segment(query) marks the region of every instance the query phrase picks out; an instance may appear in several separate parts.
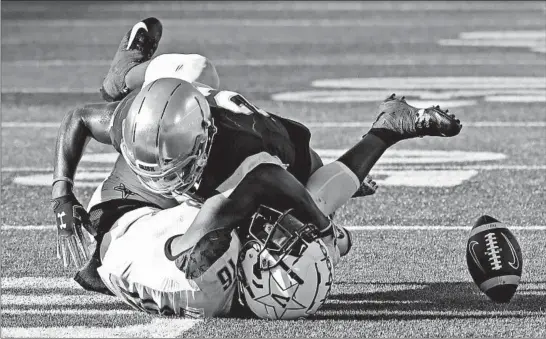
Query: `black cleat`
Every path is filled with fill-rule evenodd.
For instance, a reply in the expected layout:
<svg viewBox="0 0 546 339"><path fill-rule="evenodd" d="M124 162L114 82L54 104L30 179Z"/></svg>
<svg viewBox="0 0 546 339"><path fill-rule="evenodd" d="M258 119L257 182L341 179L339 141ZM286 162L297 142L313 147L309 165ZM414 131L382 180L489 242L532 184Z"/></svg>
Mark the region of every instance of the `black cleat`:
<svg viewBox="0 0 546 339"><path fill-rule="evenodd" d="M129 92L125 82L125 76L132 68L151 59L157 48L162 35L162 25L158 19L150 17L135 24L131 30L126 33L122 39L111 65L109 71L104 80L100 91L103 99L110 102L123 99Z"/></svg>
<svg viewBox="0 0 546 339"><path fill-rule="evenodd" d="M428 136L453 137L460 133L462 126L460 122L454 115L442 110L437 106L421 109L411 106L406 102L404 97L398 98L393 94L380 105L380 114L372 126L372 128L385 129L395 132L403 139Z"/></svg>

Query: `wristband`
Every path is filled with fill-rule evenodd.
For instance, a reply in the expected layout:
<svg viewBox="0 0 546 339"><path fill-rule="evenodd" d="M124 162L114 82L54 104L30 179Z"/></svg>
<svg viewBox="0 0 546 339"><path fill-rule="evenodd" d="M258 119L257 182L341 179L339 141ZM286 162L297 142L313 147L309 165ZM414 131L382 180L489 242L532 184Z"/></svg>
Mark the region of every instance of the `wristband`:
<svg viewBox="0 0 546 339"><path fill-rule="evenodd" d="M319 231L321 237L327 236L330 235L334 235L334 229L333 231L334 226L333 221L330 220L330 221L329 225L325 228Z"/></svg>
<svg viewBox="0 0 546 339"><path fill-rule="evenodd" d="M60 181L64 181L70 183L73 187L74 185L74 181L71 179L65 176L61 176L53 179L52 187L56 182Z"/></svg>

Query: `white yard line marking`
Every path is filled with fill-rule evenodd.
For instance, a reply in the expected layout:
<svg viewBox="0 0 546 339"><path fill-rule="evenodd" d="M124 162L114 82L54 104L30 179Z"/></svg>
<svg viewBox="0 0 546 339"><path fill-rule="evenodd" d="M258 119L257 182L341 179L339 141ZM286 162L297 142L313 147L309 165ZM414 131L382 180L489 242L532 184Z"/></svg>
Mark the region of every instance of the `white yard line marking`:
<svg viewBox="0 0 546 339"><path fill-rule="evenodd" d="M398 166L377 164L372 171L372 175L379 170L385 171L404 170L424 170L428 171L433 170L503 170L530 171L546 170L546 165L463 165L429 165L407 164L402 164ZM0 171L6 173L35 172L49 172L53 171L53 167L2 167ZM78 178L78 173L95 172L100 172L101 178L105 178L112 165L113 164L109 163L102 167L91 167L81 166L80 170L76 175ZM336 157L324 157L322 158L325 163L331 162L336 160ZM48 181L52 174L47 174Z"/></svg>
<svg viewBox="0 0 546 339"><path fill-rule="evenodd" d="M438 41L439 45L450 46L474 46L487 48L488 47L500 47L523 48L527 48L534 52L542 53L546 53L546 31L542 30L526 30L514 31L509 30L505 31L484 31L464 32L460 34L458 39L443 39Z"/></svg>
<svg viewBox="0 0 546 339"><path fill-rule="evenodd" d="M80 285L76 283L73 279L56 277L21 277L17 278L13 277L3 277L0 282L4 294L6 289L32 289L36 290L56 288L61 289L74 289L83 290ZM34 226L22 226L24 227L31 227L29 230L37 230L54 229L55 225L46 225L39 229L31 228ZM21 226L14 226L19 228L21 230ZM3 229L6 226L2 226Z"/></svg>
<svg viewBox="0 0 546 339"><path fill-rule="evenodd" d="M8 309L2 308L2 315L67 315L90 316L114 316L123 315L138 314L136 310L132 310L128 309L124 310L118 309L111 310L93 309L80 309L82 308L74 309L49 309L45 310L35 309Z"/></svg>
<svg viewBox="0 0 546 339"><path fill-rule="evenodd" d="M27 328L21 327L2 327L2 337L25 338L122 338L126 338L130 337L139 338L173 338L178 337L184 332L188 330L196 324L200 320L169 318L155 318L150 323L144 324L121 327L94 327L78 326L56 327L31 327ZM48 312L44 312L41 314L48 314Z"/></svg>
<svg viewBox="0 0 546 339"><path fill-rule="evenodd" d="M342 27L415 27L415 22L411 20L385 20L381 18L351 19L341 19L319 18L315 19L303 18L281 19L243 19L237 18L215 19L210 19L204 20L201 18L192 19L186 18L182 20L178 19L162 19L163 26L175 29L202 27L273 27L277 28L282 27L308 27L315 28ZM131 27L136 21L128 19L109 20L111 19L98 19L94 20L86 19L50 19L48 20L7 20L2 22L2 28L9 29L21 27L40 30L65 27L69 29L77 28L108 27L112 28L125 27ZM542 18L525 18L516 16L512 18L512 24L517 26L528 27L543 24ZM427 20L427 27L458 27L462 24L457 20ZM483 21L479 23L483 26L498 26L498 22L492 21Z"/></svg>
<svg viewBox="0 0 546 339"><path fill-rule="evenodd" d="M439 45L448 46L467 46L490 47L534 47L538 45L537 40L506 39L502 40L492 39L468 40L447 39L443 39L439 41Z"/></svg>
<svg viewBox="0 0 546 339"><path fill-rule="evenodd" d="M112 306L119 305L122 301L114 297L100 294L76 295L56 294L56 293L40 295L30 294L19 295L15 294L9 294L4 291L0 298L2 306L15 305L23 306L34 305L62 306L79 305L95 305L98 303L105 304L103 303L112 304Z"/></svg>
<svg viewBox="0 0 546 339"><path fill-rule="evenodd" d="M356 231L373 231L377 230L382 231L397 231L401 230L406 231L469 231L473 228L470 225L466 226L452 226L430 225L416 225L412 226L396 225L361 225L345 226L341 225L349 230ZM508 226L509 230L526 231L539 231L546 230L546 225L513 226Z"/></svg>
<svg viewBox="0 0 546 339"><path fill-rule="evenodd" d="M4 128L59 128L60 126L60 122L22 122L15 121L11 122L2 122L1 127Z"/></svg>
<svg viewBox="0 0 546 339"><path fill-rule="evenodd" d="M430 304L434 303L432 301L422 300L354 300L350 302L352 304L356 303L360 304L375 305L398 305L405 304L403 305L412 304ZM332 299L328 301L328 303L337 304L343 304L344 302L337 301L333 299Z"/></svg>
<svg viewBox="0 0 546 339"><path fill-rule="evenodd" d="M347 225L349 226L340 225L350 230L357 231L371 231L375 230L386 231L402 230L407 231L450 231L459 230L470 231L471 226L457 226L427 225ZM0 228L1 231L49 231L57 229L55 225L2 225ZM539 231L546 230L546 225L511 226L509 224L509 230L528 231ZM4 280L2 280L2 287L4 287ZM52 278L43 278L47 280Z"/></svg>
<svg viewBox="0 0 546 339"><path fill-rule="evenodd" d="M261 67L265 66L276 67L305 66L351 66L384 65L399 66L422 65L425 59L428 65L450 65L469 66L474 65L478 66L483 65L546 65L545 61L540 59L534 60L524 59L526 60L514 59L509 60L503 59L487 58L473 58L469 59L452 57L439 58L435 59L427 57L416 57L412 59L408 58L388 57L377 58L376 56L363 56L358 58L350 56L331 56L327 57L318 57L283 59L217 59L212 61L216 67L235 67L246 66ZM3 63L6 68L17 67L91 67L106 67L111 64L111 60L73 60L51 59L49 60L27 60L5 61ZM2 92L7 93L30 92L31 88L14 88L3 88ZM46 92L53 91L53 89L42 89L39 91ZM85 90L93 90L89 88Z"/></svg>
<svg viewBox="0 0 546 339"><path fill-rule="evenodd" d="M505 31L481 31L463 32L458 36L462 39L495 39L499 40L508 39L512 39L516 40L521 39L525 39L546 40L546 30L520 30L514 31L509 30Z"/></svg>
<svg viewBox="0 0 546 339"><path fill-rule="evenodd" d="M473 121L466 122L465 120L464 125L466 127L542 127L546 127L546 121L479 121L471 122ZM317 121L313 122L301 122L310 128L369 128L373 123L373 121ZM10 121L10 122L1 122L1 128L59 128L59 122L26 122Z"/></svg>
<svg viewBox="0 0 546 339"><path fill-rule="evenodd" d="M432 311L424 310L419 310L413 309L405 311L401 310L369 310L362 309L354 312L359 315L376 316L383 316L387 317L392 316L415 316L438 317L445 317L456 316L473 317L488 316L486 317L504 316L511 317L528 316L530 317L535 316L539 316L543 317L546 316L546 311L517 311L511 310L501 311L489 310L477 311L473 310L459 311L451 310L447 311L431 310Z"/></svg>
<svg viewBox="0 0 546 339"><path fill-rule="evenodd" d="M464 127L546 127L546 121L485 121L467 122L463 122ZM310 128L368 128L374 123L371 121L338 121L340 122L332 121L321 121L317 122L304 122L305 125Z"/></svg>
<svg viewBox="0 0 546 339"><path fill-rule="evenodd" d="M53 171L53 167L4 167L0 169L3 172L9 173L16 172L49 172ZM103 167L91 167L81 166L80 169L89 172L90 172L98 171L103 172L108 170L112 168L107 166ZM113 163L108 163L109 166L113 165ZM78 171L75 175L77 176Z"/></svg>
<svg viewBox="0 0 546 339"><path fill-rule="evenodd" d="M122 5L110 4L108 6L91 4L85 7L88 13L110 12L120 10L124 12L131 12L135 11L140 13L148 11L173 13L177 11L192 12L224 11L251 12L325 12L330 13L334 11L382 11L395 12L424 11L424 5L419 3L397 2L355 2L351 1L319 2L291 2L223 2L201 3L195 4L191 2L178 3L174 2L156 2L152 4L127 2ZM479 11L539 11L543 9L538 2L521 2L517 4L500 2L491 3L487 2L472 3L446 2L428 2L426 6L426 11L468 11L472 12ZM31 12L42 12L44 8L40 6L34 7L31 2L24 10ZM6 13L10 14L10 9L6 9Z"/></svg>
<svg viewBox="0 0 546 339"><path fill-rule="evenodd" d="M429 77L378 77L356 78L344 78L322 79L315 80L311 83L313 87L340 88L373 89L381 88L379 89L391 88L399 90L431 89L441 90L454 89L458 90L463 89L467 91L472 90L511 89L546 89L546 84L543 77L527 76L529 77L513 77L509 76L505 77L495 76L474 77L464 76L460 77L454 76L443 77L437 76L431 76Z"/></svg>

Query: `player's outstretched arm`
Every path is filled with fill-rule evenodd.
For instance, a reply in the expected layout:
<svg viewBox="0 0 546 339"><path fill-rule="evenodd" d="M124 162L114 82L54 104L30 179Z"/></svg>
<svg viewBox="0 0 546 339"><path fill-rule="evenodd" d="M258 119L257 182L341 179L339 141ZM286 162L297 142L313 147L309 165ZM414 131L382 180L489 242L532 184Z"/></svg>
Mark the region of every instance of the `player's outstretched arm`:
<svg viewBox="0 0 546 339"><path fill-rule="evenodd" d="M293 175L280 166L272 164L261 164L248 173L228 197L219 194L209 199L205 202L196 218L185 234L177 240L178 249L182 252L190 249L191 244L197 244L202 237L214 231L223 230L231 231L255 213L262 204L276 209L283 210L294 208L294 215L301 221L305 223L314 223L325 236L333 232L330 226L330 221L320 210L316 205L306 189ZM189 245L185 249L185 244Z"/></svg>
<svg viewBox="0 0 546 339"><path fill-rule="evenodd" d="M91 240L84 235L84 227L89 233L93 234L90 224L88 214L72 192L74 175L75 171L83 153L86 144L92 138L103 143L111 143L109 131L110 121L117 103L113 104L92 104L74 109L67 113L61 123L58 135L55 152L52 194L53 210L58 230L57 245L57 257L63 261L64 267L68 267L72 260L77 268L82 267L89 256L88 249L86 242Z"/></svg>
<svg viewBox="0 0 546 339"><path fill-rule="evenodd" d="M258 166L249 173L245 177L230 195L230 199L234 201L238 208L248 216L257 210L260 205L264 205L281 210L294 209L294 213L300 221L312 223L317 226L320 230L324 230L328 228L330 221L321 211L317 206L308 191L293 175L283 168L279 166L271 164L263 164Z"/></svg>
<svg viewBox="0 0 546 339"><path fill-rule="evenodd" d="M72 189L72 183L74 175L86 145L88 141L92 138L102 143L108 144L112 143L109 132L110 130L110 123L117 103L101 104L89 104L73 109L66 114L61 123L58 133L55 149L52 198L55 198L70 193Z"/></svg>

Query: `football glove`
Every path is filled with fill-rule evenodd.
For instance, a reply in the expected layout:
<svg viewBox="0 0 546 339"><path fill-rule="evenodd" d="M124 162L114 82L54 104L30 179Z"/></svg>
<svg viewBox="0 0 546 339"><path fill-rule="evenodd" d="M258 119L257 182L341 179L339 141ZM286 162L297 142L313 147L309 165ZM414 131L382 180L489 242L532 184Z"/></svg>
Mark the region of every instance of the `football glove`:
<svg viewBox="0 0 546 339"><path fill-rule="evenodd" d="M72 259L76 268L81 269L90 256L90 246L94 239L89 234L95 235L90 226L89 215L81 204L72 193L51 200L52 202L58 231L57 240L57 257L62 260L65 268L69 267Z"/></svg>

